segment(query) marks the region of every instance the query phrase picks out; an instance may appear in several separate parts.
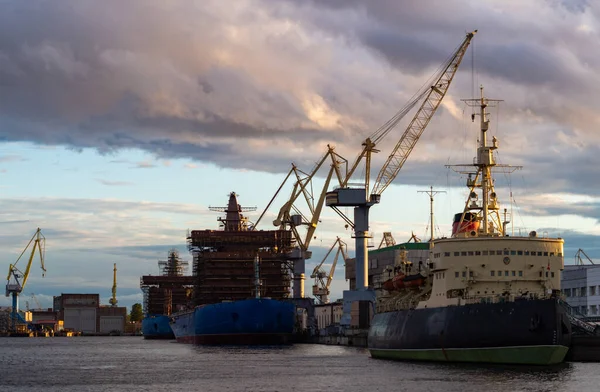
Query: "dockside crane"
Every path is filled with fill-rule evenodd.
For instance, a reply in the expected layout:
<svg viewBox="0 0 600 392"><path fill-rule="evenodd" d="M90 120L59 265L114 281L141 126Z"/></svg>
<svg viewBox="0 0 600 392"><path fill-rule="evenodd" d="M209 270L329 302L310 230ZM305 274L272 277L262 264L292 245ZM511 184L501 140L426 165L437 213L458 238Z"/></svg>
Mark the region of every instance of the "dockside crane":
<svg viewBox="0 0 600 392"><path fill-rule="evenodd" d="M369 232L369 211L370 207L380 202L381 194L391 184L406 161L445 96L472 39L477 30L467 34L462 42L452 56L445 62L440 71L435 77L435 82L419 91L410 102L362 143L363 149L347 174L339 188L327 193L326 198L326 205L334 209L347 223L354 230L356 259L356 290L363 291L368 289L368 263L367 240L372 237ZM378 175L372 190L370 190L370 181L371 159L372 153L380 152L376 148L405 115L422 100L422 103L405 131L388 157ZM359 186L350 183L351 178L363 159L365 160L365 174L364 183ZM338 207L354 207L354 219L349 219Z"/></svg>
<svg viewBox="0 0 600 392"><path fill-rule="evenodd" d="M580 256L582 255L588 260L591 265L593 265L595 264L591 258L587 255L583 249L579 248L575 255L575 264L578 265L584 265L584 259Z"/></svg>
<svg viewBox="0 0 600 392"><path fill-rule="evenodd" d="M280 193L286 183L294 180L290 196L280 209L272 224L283 230L291 230L295 241L295 247L287 256L292 264L293 276L293 290L294 298L304 298L305 261L311 258L312 253L309 249L310 243L314 238L324 204L326 194L332 179L336 179L338 184L341 184L342 176L342 166L346 165L345 171L347 171L347 161L335 152L333 147L328 145L327 152L323 155L310 172L306 172L300 169L294 164L270 201L252 228L254 231L269 208ZM327 161L330 165L322 186L317 190L313 185L313 180L321 169L326 166ZM303 213L300 209L300 203L308 209L308 213ZM304 234L298 230L301 226L308 228Z"/></svg>
<svg viewBox="0 0 600 392"><path fill-rule="evenodd" d="M22 323L26 323L18 313L19 307L19 296L25 288L30 272L36 249L38 252L42 271L42 277L45 276L46 270L44 265L45 249L45 237L42 235L40 227L36 231L27 245L17 259L14 264L10 264L7 278L6 291L6 297L12 296L11 330L15 332L17 319ZM24 273L16 266L21 258L31 245L31 252Z"/></svg>
<svg viewBox="0 0 600 392"><path fill-rule="evenodd" d="M341 254L345 262L348 258L346 248L346 243L342 241L338 236L336 240L330 248L322 260L314 269L311 278L315 279L313 287L313 294L321 304L325 304L329 303L330 288L339 256ZM337 248L329 274L322 268L324 263L337 245Z"/></svg>
<svg viewBox="0 0 600 392"><path fill-rule="evenodd" d="M109 304L113 307L117 306L118 301L116 297L117 287L117 270L116 263L114 263L113 274L112 296L109 300Z"/></svg>

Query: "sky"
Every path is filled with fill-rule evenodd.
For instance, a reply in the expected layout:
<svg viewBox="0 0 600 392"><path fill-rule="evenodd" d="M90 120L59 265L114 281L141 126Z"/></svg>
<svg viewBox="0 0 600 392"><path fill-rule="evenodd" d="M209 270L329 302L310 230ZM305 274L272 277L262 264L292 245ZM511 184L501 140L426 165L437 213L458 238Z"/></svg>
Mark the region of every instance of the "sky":
<svg viewBox="0 0 600 392"><path fill-rule="evenodd" d="M412 232L426 241L429 224L429 199L421 190L438 189L434 207L436 236L450 235L452 214L462 210L466 194L465 179L444 165L472 162L478 132L462 99L476 98L480 84L488 97L504 100L490 110L492 124L489 133L499 139L498 162L524 167L510 175L497 174L497 194L511 214L510 233L524 234L532 230L565 239L565 263L573 263L578 248L600 259L600 170L599 128L600 76L600 3L582 0L482 1L305 0L177 1L158 0L102 1L0 1L0 269L13 264L38 226L46 237L45 278L36 260L21 300L49 308L53 296L68 292L99 293L105 305L111 294L113 262L118 265L118 305L129 306L142 300L138 277L158 273L158 264L174 246L189 261L185 240L188 229L218 229L217 215L208 206L226 206L228 192L235 191L242 206L258 207L247 216L254 222L280 186L293 163L308 173L330 145L351 163L360 151L362 142L404 106L456 49L468 31L478 30L444 101L392 185L382 194L381 203L370 210L374 247L378 246L384 231L391 231L397 242L407 241ZM354 256L351 232L333 211L325 209L312 244L314 256L307 264L307 277L339 235ZM371 166L374 177L409 122L410 113L380 146ZM283 194L275 200L258 227L267 230L290 191L285 184ZM334 299L348 286L340 263L331 290ZM318 194L325 172L318 172L314 190ZM0 297L0 307L10 304L9 298ZM307 294L313 282L307 278Z"/></svg>

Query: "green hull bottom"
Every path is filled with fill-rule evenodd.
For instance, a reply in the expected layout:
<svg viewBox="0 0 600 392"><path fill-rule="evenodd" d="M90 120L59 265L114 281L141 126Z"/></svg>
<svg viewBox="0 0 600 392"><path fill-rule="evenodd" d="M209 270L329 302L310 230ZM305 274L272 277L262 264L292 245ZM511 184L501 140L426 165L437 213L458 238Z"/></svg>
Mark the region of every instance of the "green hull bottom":
<svg viewBox="0 0 600 392"><path fill-rule="evenodd" d="M512 364L547 365L557 364L563 362L569 347L558 345L548 345L546 346L522 346L506 347L451 349L404 350L400 349L369 349L372 358L399 360L435 361L446 362L468 362L489 363Z"/></svg>

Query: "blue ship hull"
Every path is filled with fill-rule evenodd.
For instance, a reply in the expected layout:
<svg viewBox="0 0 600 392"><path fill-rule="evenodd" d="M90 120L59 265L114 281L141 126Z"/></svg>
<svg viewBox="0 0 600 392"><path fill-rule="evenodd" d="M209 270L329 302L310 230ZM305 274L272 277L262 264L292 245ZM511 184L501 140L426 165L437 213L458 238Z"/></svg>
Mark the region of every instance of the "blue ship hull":
<svg viewBox="0 0 600 392"><path fill-rule="evenodd" d="M295 304L271 299L248 299L239 301L218 303L200 306L191 311L179 313L172 316L171 327L175 335L177 342L194 344L225 345L286 344L290 342L295 322Z"/></svg>
<svg viewBox="0 0 600 392"><path fill-rule="evenodd" d="M174 339L174 335L170 325L170 317L163 315L146 315L142 321L142 333L145 339Z"/></svg>

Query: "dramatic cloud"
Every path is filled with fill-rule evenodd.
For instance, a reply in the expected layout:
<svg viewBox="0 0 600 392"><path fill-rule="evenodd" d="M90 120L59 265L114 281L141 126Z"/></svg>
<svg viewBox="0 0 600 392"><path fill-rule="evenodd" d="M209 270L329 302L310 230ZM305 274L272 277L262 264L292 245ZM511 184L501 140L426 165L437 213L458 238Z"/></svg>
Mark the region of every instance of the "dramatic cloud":
<svg viewBox="0 0 600 392"><path fill-rule="evenodd" d="M599 219L599 167L600 85L600 7L597 2L576 0L399 2L392 0L325 0L165 1L140 0L118 1L4 1L0 15L0 141L27 141L42 146L64 146L78 152L90 147L106 155L118 150L144 150L154 158L113 161L134 168L144 168L140 176L178 159L192 160L187 169L213 164L223 168L285 173L293 162L308 171L331 144L351 162L360 150L362 141L401 108L424 84L455 49L469 30L479 30L443 103L396 180L400 184L462 186L464 179L445 168L445 164L472 162L478 129L470 120L472 110L459 99L477 97L482 83L488 96L505 100L489 109L492 120L491 131L500 141L499 163L525 166L511 177L499 173L498 184L507 186L524 216L543 217L551 214ZM182 229L205 211L205 207L176 204L52 198L18 199L1 199L0 243L15 252L32 225L44 226L57 248L99 249L109 244L115 253L124 247L182 243ZM379 148L373 160L374 176L403 130L412 112ZM92 178L116 191L134 185L97 172ZM3 150L0 155L0 173L4 166L26 158ZM373 221L374 231L383 232L393 222ZM340 227L324 218L332 234Z"/></svg>

